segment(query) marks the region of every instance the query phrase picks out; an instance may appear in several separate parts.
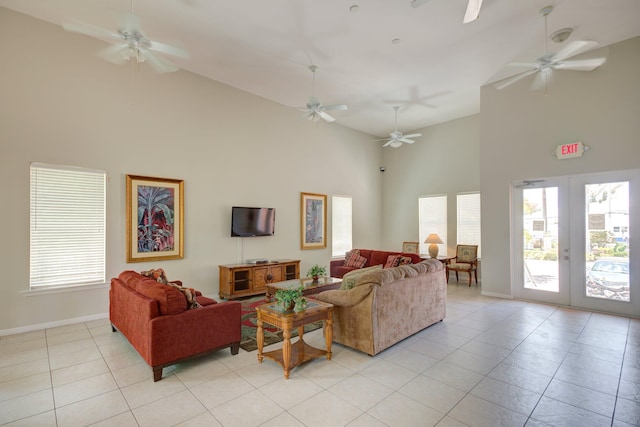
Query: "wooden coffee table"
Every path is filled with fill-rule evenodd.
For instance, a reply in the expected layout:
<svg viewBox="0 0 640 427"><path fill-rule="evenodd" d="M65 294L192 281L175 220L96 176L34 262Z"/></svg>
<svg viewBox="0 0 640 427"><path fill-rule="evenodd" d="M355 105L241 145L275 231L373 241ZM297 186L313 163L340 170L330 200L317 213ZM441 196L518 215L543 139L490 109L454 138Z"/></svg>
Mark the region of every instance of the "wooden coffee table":
<svg viewBox="0 0 640 427"><path fill-rule="evenodd" d="M283 367L285 380L289 378L290 373L293 368L307 361L324 356L330 361L332 356L331 348L332 342L332 316L333 304L313 300L308 302L307 307L304 311L297 312L293 311L285 311L275 303L268 303L256 307L257 317L257 330L258 360L261 364L264 358L268 358L277 362ZM326 346L326 350L317 349L303 341L304 325L322 320L324 321L324 331ZM264 336L263 323L265 322L282 329L284 338L283 347L279 349L263 353ZM298 339L293 345L291 341L291 333L294 328L298 328Z"/></svg>
<svg viewBox="0 0 640 427"><path fill-rule="evenodd" d="M270 302L278 289L298 289L301 285L304 287L303 294L304 296L317 294L323 291L337 289L339 288L342 282L342 278L326 277L320 277L317 283L314 283L312 278L308 277L272 283L266 284L266 301Z"/></svg>

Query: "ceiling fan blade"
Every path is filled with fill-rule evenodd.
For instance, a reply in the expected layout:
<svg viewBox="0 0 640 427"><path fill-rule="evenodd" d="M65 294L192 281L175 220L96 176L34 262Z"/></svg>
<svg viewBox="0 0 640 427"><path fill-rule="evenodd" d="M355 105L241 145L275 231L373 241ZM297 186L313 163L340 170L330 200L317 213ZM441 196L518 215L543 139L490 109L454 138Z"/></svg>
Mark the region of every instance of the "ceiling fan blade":
<svg viewBox="0 0 640 427"><path fill-rule="evenodd" d="M89 24L63 23L63 29L67 31L72 32L78 33L101 39L110 39L115 40L122 41L123 39L121 35L109 30L96 26Z"/></svg>
<svg viewBox="0 0 640 427"><path fill-rule="evenodd" d="M394 139L390 140L382 146L385 147L386 147L390 145L394 142L396 141L392 140Z"/></svg>
<svg viewBox="0 0 640 427"><path fill-rule="evenodd" d="M477 19L479 15L482 3L482 0L469 0L464 18L462 23L469 23Z"/></svg>
<svg viewBox="0 0 640 427"><path fill-rule="evenodd" d="M398 140L398 141L410 144L413 144L415 141L405 138L401 138L399 139Z"/></svg>
<svg viewBox="0 0 640 427"><path fill-rule="evenodd" d="M336 119L327 113L321 110L317 113L321 118L327 122L332 122L336 120Z"/></svg>
<svg viewBox="0 0 640 427"><path fill-rule="evenodd" d="M528 68L537 68L539 64L534 62L511 62L513 63L508 63L507 66L519 67Z"/></svg>
<svg viewBox="0 0 640 427"><path fill-rule="evenodd" d="M415 138L423 136L419 133L414 133L416 134L405 135L402 137L407 138Z"/></svg>
<svg viewBox="0 0 640 427"><path fill-rule="evenodd" d="M348 106L344 104L335 104L337 105L322 106L323 110L348 110Z"/></svg>
<svg viewBox="0 0 640 427"><path fill-rule="evenodd" d="M104 49L97 54L100 58L119 65L125 64L128 60L124 54L124 50L128 48L126 44L114 44Z"/></svg>
<svg viewBox="0 0 640 427"><path fill-rule="evenodd" d="M159 73L165 73L178 71L180 68L176 65L165 59L159 56L154 54L146 49L140 49L140 55L149 62L153 69Z"/></svg>
<svg viewBox="0 0 640 427"><path fill-rule="evenodd" d="M165 54L182 58L186 59L190 59L190 53L184 49L174 46L159 42L155 41L150 41L151 45L148 49Z"/></svg>
<svg viewBox="0 0 640 427"><path fill-rule="evenodd" d="M424 4L430 0L411 0L411 3L410 3L413 8L416 8Z"/></svg>
<svg viewBox="0 0 640 427"><path fill-rule="evenodd" d="M535 69L528 70L518 74L511 78L504 80L501 82L495 85L495 88L499 90L503 89L530 75L533 74L539 70Z"/></svg>
<svg viewBox="0 0 640 427"><path fill-rule="evenodd" d="M600 45L596 42L592 41L573 41L556 53L553 57L553 61L561 61L594 49Z"/></svg>
<svg viewBox="0 0 640 427"><path fill-rule="evenodd" d="M607 60L603 56L602 58L598 58L579 60L572 60L564 61L554 66L555 69L569 70L580 71L591 71L600 66Z"/></svg>
<svg viewBox="0 0 640 427"><path fill-rule="evenodd" d="M540 71L535 77L530 87L530 90L535 91L543 89L547 87L551 80L552 76L552 69L546 69Z"/></svg>

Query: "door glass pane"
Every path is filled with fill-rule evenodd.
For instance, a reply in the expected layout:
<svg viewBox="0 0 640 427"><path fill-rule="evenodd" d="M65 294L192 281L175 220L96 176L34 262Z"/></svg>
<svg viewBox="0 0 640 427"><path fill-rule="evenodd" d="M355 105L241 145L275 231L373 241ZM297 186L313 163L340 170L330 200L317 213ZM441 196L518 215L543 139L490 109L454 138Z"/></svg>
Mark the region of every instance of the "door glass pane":
<svg viewBox="0 0 640 427"><path fill-rule="evenodd" d="M629 263L629 182L614 182L616 183L592 184L585 185L586 227L586 275L585 288L586 296L590 297L630 302Z"/></svg>
<svg viewBox="0 0 640 427"><path fill-rule="evenodd" d="M542 188L523 188L523 252L524 288L559 293L558 239L558 187L546 187Z"/></svg>

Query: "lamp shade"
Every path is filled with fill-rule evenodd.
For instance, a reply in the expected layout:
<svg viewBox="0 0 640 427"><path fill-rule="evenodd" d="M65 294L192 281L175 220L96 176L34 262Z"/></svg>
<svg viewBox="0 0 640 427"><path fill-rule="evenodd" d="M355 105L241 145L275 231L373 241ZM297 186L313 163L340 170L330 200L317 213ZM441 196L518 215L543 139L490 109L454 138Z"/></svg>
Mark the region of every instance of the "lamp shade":
<svg viewBox="0 0 640 427"><path fill-rule="evenodd" d="M439 249L437 245L439 244L443 244L443 242L440 237L435 233L433 233L428 235L428 236L424 242L426 243L430 243L429 249L428 249L430 257L433 258L437 258L438 253Z"/></svg>
<svg viewBox="0 0 640 427"><path fill-rule="evenodd" d="M431 234L430 233L424 242L426 243L435 244L443 244L443 242L439 236L438 234L434 233Z"/></svg>

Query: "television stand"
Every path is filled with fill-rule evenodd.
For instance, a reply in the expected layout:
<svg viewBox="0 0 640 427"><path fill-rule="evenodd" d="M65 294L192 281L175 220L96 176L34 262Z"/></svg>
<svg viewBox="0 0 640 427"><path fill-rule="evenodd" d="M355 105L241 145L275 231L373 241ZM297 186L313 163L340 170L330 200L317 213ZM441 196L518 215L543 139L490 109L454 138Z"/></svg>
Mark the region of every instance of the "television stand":
<svg viewBox="0 0 640 427"><path fill-rule="evenodd" d="M266 294L268 284L299 278L299 270L300 260L285 259L270 261L260 264L250 264L252 263L219 265L219 298L228 300L243 297L262 294Z"/></svg>

